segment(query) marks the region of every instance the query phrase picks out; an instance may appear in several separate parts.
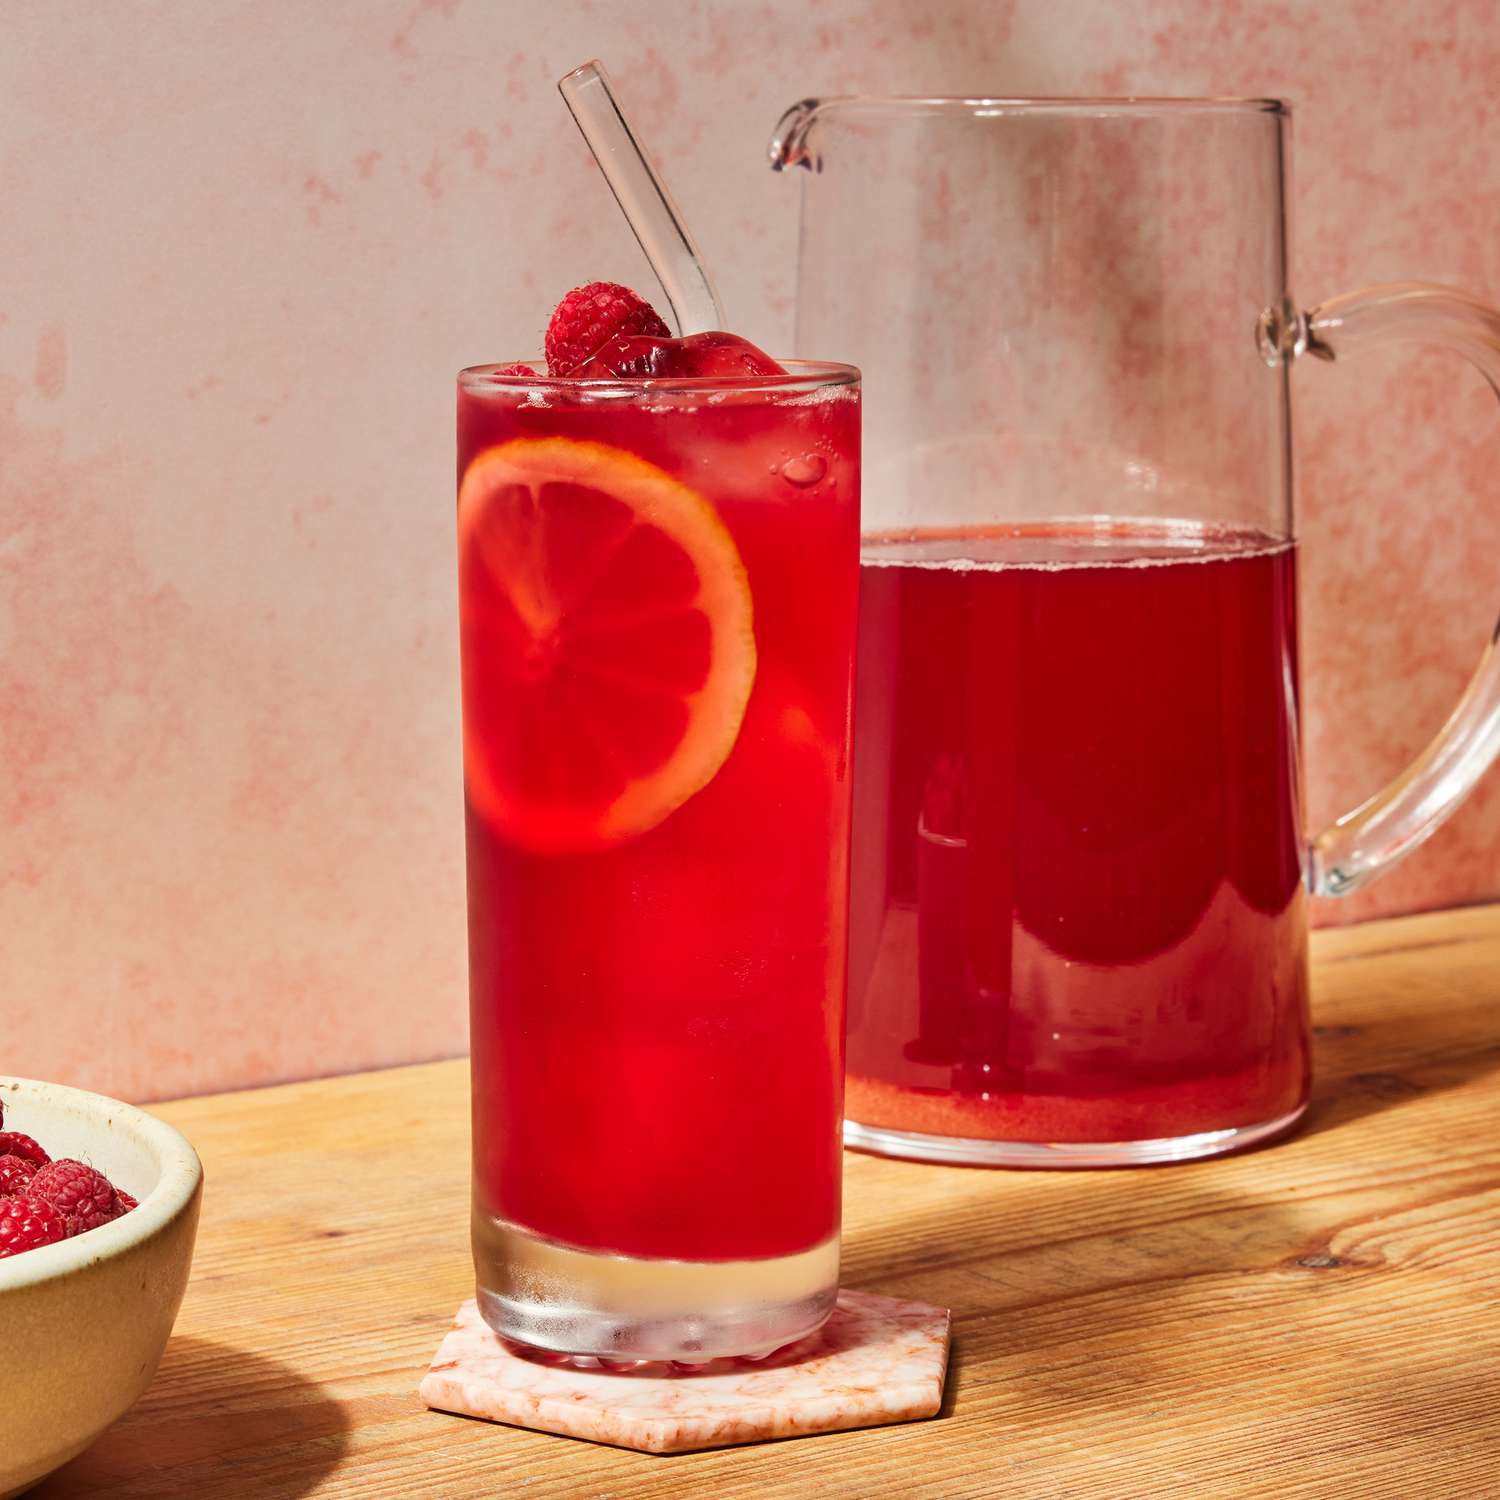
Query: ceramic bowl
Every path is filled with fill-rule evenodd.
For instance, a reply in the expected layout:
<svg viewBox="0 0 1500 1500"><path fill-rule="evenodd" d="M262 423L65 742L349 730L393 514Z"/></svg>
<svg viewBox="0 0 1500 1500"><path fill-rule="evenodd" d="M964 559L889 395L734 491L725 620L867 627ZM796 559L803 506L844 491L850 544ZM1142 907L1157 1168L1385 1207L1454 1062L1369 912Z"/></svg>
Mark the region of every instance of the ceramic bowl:
<svg viewBox="0 0 1500 1500"><path fill-rule="evenodd" d="M134 1107L76 1088L0 1076L5 1129L31 1134L53 1156L85 1160L139 1200L139 1207L116 1220L72 1239L0 1259L0 1328L5 1334L0 1361L0 1402L5 1440L0 1445L0 1500L9 1500L79 1453L133 1404L152 1380L176 1317L189 1273L198 1218L203 1171L193 1147L174 1128Z"/></svg>

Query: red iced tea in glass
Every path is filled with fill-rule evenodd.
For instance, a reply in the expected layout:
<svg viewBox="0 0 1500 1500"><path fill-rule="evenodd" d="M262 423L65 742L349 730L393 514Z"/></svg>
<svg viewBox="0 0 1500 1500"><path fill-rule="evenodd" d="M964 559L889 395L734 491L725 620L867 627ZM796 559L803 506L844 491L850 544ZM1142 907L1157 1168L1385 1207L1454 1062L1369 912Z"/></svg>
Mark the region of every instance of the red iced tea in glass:
<svg viewBox="0 0 1500 1500"><path fill-rule="evenodd" d="M1025 1160L1025 1143L1163 1142L1162 1157L1201 1149L1198 1134L1285 1120L1303 1106L1309 1084L1298 768L1294 548L1258 534L1182 523L1078 522L959 533L866 537L862 554L847 1106L851 1140L906 1154L993 1161L988 1142L1014 1143L1005 1160Z"/></svg>
<svg viewBox="0 0 1500 1500"><path fill-rule="evenodd" d="M467 370L459 392L459 519L474 1099L475 1249L481 1307L500 1332L574 1354L694 1360L763 1352L815 1328L831 1307L837 1282L846 928L850 694L857 585L858 381L847 367L793 365L789 374L724 378L566 381Z"/></svg>

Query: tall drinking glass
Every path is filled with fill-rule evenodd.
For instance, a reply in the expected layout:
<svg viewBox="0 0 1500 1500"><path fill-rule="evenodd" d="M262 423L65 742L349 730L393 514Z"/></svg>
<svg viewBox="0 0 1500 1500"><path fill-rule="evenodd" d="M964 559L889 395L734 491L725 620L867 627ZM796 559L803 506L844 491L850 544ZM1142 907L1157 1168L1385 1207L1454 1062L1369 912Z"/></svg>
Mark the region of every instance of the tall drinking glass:
<svg viewBox="0 0 1500 1500"><path fill-rule="evenodd" d="M807 101L786 114L771 145L775 166L804 166L797 341L835 344L863 366L871 405L865 463L849 1004L848 1141L868 1149L936 1160L1013 1165L1111 1165L1207 1156L1269 1138L1295 1125L1309 1098L1306 897L1352 891L1422 841L1458 803L1500 751L1500 655L1490 645L1469 690L1438 738L1392 786L1308 842L1303 837L1288 367L1306 352L1336 362L1370 344L1426 340L1458 349L1500 389L1500 318L1465 295L1412 283L1363 291L1300 315L1288 294L1285 201L1288 110L1273 100L847 100Z"/></svg>
<svg viewBox="0 0 1500 1500"><path fill-rule="evenodd" d="M834 1305L838 1278L851 686L857 582L859 374L845 366L794 364L787 376L680 380L548 380L477 367L458 379L459 555L468 867L474 1150L473 1244L480 1309L498 1333L542 1349L612 1360L703 1360L766 1353L817 1328Z"/></svg>

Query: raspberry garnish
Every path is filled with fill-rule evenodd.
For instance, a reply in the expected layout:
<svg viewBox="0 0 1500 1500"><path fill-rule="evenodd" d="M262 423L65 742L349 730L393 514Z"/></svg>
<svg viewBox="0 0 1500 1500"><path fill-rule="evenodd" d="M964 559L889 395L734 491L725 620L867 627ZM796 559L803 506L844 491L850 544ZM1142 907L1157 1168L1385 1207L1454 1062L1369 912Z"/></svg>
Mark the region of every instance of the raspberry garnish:
<svg viewBox="0 0 1500 1500"><path fill-rule="evenodd" d="M618 284L597 281L570 291L557 305L545 335L545 350L549 374L554 377L567 376L594 356L607 343L619 338L640 335L670 337L670 330L655 310L632 290Z"/></svg>
<svg viewBox="0 0 1500 1500"><path fill-rule="evenodd" d="M124 1190L117 1189L116 1194L121 1206L122 1212L128 1212L140 1206L138 1200Z"/></svg>
<svg viewBox="0 0 1500 1500"><path fill-rule="evenodd" d="M0 1197L6 1197L25 1194L31 1179L39 1169L38 1163L19 1156L6 1154L0 1157Z"/></svg>
<svg viewBox="0 0 1500 1500"><path fill-rule="evenodd" d="M47 1163L50 1159L48 1153L31 1137L20 1132L0 1131L0 1155L14 1155L33 1162L40 1166Z"/></svg>
<svg viewBox="0 0 1500 1500"><path fill-rule="evenodd" d="M64 1239L68 1232L64 1217L50 1202L29 1197L0 1198L0 1259Z"/></svg>
<svg viewBox="0 0 1500 1500"><path fill-rule="evenodd" d="M499 376L506 377L525 377L534 378L539 374L534 368L523 363L517 363L498 367L494 373Z"/></svg>
<svg viewBox="0 0 1500 1500"><path fill-rule="evenodd" d="M120 1216L123 1211L114 1187L101 1173L81 1162L67 1158L56 1160L40 1168L32 1179L28 1189L29 1198L46 1200L63 1215L69 1237L103 1225Z"/></svg>

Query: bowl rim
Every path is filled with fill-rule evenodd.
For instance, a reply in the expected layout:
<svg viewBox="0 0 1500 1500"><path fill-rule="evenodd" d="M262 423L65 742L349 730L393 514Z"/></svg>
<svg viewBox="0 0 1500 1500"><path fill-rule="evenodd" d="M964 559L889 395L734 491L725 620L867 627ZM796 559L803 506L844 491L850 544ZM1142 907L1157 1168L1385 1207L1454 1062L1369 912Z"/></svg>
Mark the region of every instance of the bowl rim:
<svg viewBox="0 0 1500 1500"><path fill-rule="evenodd" d="M0 1294L67 1276L126 1251L159 1233L188 1207L199 1190L203 1176L202 1164L193 1146L177 1129L141 1108L89 1090L18 1076L0 1074L0 1100L8 1104L15 1094L65 1102L122 1126L156 1157L160 1170L157 1184L135 1209L111 1222L72 1238L0 1260Z"/></svg>

